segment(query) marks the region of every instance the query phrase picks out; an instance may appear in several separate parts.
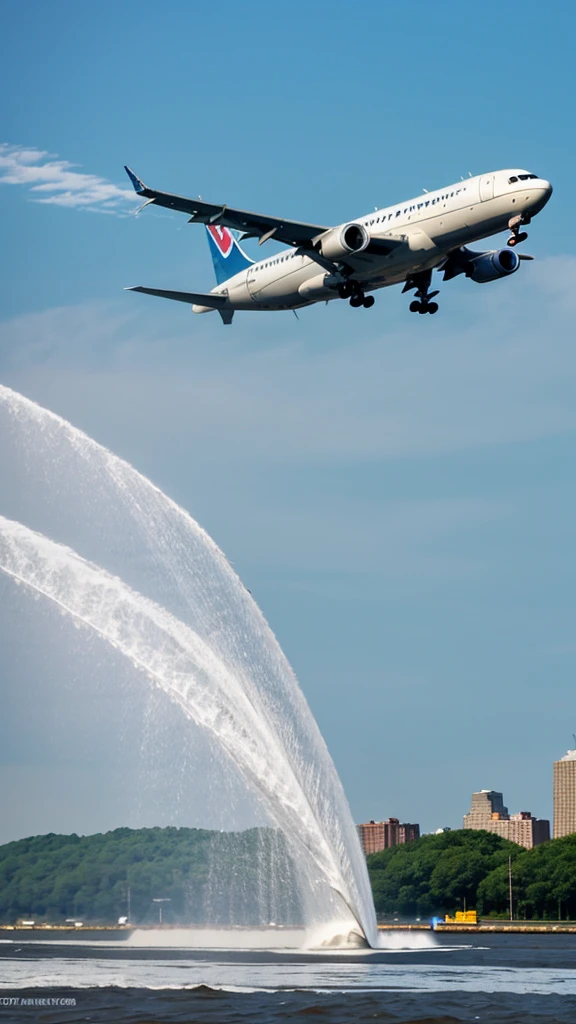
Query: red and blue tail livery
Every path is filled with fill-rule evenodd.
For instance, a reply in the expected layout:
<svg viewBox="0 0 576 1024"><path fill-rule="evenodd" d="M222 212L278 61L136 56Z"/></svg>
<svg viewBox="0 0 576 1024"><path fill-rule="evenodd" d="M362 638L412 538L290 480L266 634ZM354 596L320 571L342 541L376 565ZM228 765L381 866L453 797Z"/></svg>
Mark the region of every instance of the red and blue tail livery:
<svg viewBox="0 0 576 1024"><path fill-rule="evenodd" d="M216 278L219 285L235 275L245 270L252 265L253 261L244 253L230 229L220 225L205 225Z"/></svg>

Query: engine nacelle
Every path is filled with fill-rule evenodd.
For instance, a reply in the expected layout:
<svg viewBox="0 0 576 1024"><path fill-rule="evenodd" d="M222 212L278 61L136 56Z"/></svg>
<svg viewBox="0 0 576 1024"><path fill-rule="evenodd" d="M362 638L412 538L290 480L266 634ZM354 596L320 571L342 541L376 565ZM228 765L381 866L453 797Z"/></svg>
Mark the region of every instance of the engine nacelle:
<svg viewBox="0 0 576 1024"><path fill-rule="evenodd" d="M325 298L332 298L336 297L338 288L346 280L341 274L335 274L321 273L306 281L301 284L298 290L300 296L305 299L309 300Z"/></svg>
<svg viewBox="0 0 576 1024"><path fill-rule="evenodd" d="M350 223L343 226L330 230L321 236L318 242L318 249L322 256L329 260L338 261L345 257L362 251L369 245L370 236L365 226L357 223Z"/></svg>
<svg viewBox="0 0 576 1024"><path fill-rule="evenodd" d="M520 256L511 248L487 252L474 259L465 274L476 283L487 283L511 275L518 270L520 263Z"/></svg>

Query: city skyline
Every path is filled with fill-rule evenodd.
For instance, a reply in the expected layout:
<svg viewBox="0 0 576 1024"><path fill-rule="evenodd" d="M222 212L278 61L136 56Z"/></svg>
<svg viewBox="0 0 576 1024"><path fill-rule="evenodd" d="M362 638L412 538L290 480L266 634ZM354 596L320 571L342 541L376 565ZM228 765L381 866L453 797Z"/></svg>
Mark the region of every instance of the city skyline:
<svg viewBox="0 0 576 1024"><path fill-rule="evenodd" d="M550 839L576 833L576 749L569 749L566 754L553 762L553 818L549 819L537 816L526 810L510 813L508 807L504 805L502 792L487 789L473 791L470 810L462 815L464 828L489 830L528 848ZM387 818L374 818L357 825L363 849L366 854L417 838L421 835L437 833L449 829L462 827L450 825L439 826L429 832L421 832L418 824L401 823L400 818L391 816Z"/></svg>

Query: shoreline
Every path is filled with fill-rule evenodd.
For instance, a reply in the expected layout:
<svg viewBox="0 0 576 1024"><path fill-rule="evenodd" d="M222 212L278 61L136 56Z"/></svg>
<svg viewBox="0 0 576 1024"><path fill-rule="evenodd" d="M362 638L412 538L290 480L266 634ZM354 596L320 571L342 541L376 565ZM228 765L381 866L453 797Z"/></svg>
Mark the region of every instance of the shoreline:
<svg viewBox="0 0 576 1024"><path fill-rule="evenodd" d="M439 933L466 933L470 934L483 933L538 933L542 934L553 933L576 933L576 922L559 922L555 923L533 922L500 921L492 923L484 922L475 925L471 924L439 923L433 928L428 924L378 924L378 931L431 931Z"/></svg>
<svg viewBox="0 0 576 1024"><path fill-rule="evenodd" d="M184 926L164 926L88 925L77 927L66 925L36 925L32 926L0 925L0 941L24 941L29 940L60 941L76 937L82 940L90 939L128 941L136 931L162 932L166 936L172 931L179 930ZM471 924L439 923L434 927L427 923L378 923L378 932L425 932L463 934L565 934L576 933L576 922L558 922L554 923L514 921L510 922L502 921L490 922L484 921L476 925ZM228 930L237 934L244 930L255 931L269 931L265 928L255 928L245 929L240 926L220 930ZM195 931L201 931L203 926L188 926ZM275 928L274 933L281 933L283 928Z"/></svg>

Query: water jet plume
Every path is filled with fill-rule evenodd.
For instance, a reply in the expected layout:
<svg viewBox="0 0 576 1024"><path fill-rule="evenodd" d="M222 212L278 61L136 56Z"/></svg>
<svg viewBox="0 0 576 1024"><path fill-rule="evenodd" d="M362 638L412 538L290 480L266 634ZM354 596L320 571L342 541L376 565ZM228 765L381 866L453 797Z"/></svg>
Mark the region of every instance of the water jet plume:
<svg viewBox="0 0 576 1024"><path fill-rule="evenodd" d="M256 792L272 823L282 830L300 872L307 927L349 915L347 932L359 927L372 946L377 942L377 928L365 860L337 772L293 672L257 605L214 542L184 510L132 467L62 419L6 387L0 386L0 426L9 443L12 461L9 467L18 484L6 489L8 503L19 504L14 495L25 493L30 500L10 518L0 518L0 568L18 581L57 604L67 615L98 633L123 654L193 720L215 738L224 755L232 761L252 792ZM30 527L14 520L32 518Z"/></svg>

